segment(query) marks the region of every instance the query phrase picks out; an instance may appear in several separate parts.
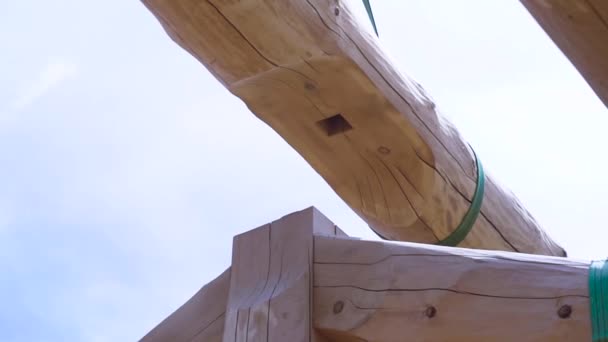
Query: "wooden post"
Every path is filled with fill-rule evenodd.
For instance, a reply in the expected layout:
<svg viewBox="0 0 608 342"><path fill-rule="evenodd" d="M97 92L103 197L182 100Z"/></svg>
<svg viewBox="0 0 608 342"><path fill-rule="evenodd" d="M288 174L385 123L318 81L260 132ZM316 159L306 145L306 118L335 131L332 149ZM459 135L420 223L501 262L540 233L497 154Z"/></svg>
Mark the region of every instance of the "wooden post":
<svg viewBox="0 0 608 342"><path fill-rule="evenodd" d="M232 273L223 339L224 342L285 341L303 342L318 341L312 329L312 299L311 295L313 244L313 233L332 235L339 233L337 227L315 209L309 209L291 214L271 223L235 237L233 247Z"/></svg>
<svg viewBox="0 0 608 342"><path fill-rule="evenodd" d="M315 327L331 341L364 341L393 342L409 340L446 342L457 341L477 342L546 341L591 341L591 330L588 289L588 262L579 262L566 259L504 252L485 252L468 249L438 247L420 244L365 241L340 238L316 237L314 259L314 293Z"/></svg>
<svg viewBox="0 0 608 342"><path fill-rule="evenodd" d="M327 0L141 0L161 22L170 37L195 57L228 89L245 102L252 112L276 131L305 158L351 208L377 232L388 239L432 243L445 239L455 230L469 209L479 178L474 152L450 123L439 115L434 103L419 84L398 71L380 47L376 38L359 26L345 1ZM500 188L490 176L486 176L482 207L474 226L460 246L563 256L566 252L548 237L512 193Z"/></svg>
<svg viewBox="0 0 608 342"><path fill-rule="evenodd" d="M523 4L557 46L579 71L603 103L608 107L608 1L602 0L520 0Z"/></svg>
<svg viewBox="0 0 608 342"><path fill-rule="evenodd" d="M342 231L316 209L312 207L283 217L273 222L234 237L232 267L202 289L198 293L145 336L141 342L197 342L284 341L321 342L325 341L312 328L312 278L313 234L319 236L347 236Z"/></svg>

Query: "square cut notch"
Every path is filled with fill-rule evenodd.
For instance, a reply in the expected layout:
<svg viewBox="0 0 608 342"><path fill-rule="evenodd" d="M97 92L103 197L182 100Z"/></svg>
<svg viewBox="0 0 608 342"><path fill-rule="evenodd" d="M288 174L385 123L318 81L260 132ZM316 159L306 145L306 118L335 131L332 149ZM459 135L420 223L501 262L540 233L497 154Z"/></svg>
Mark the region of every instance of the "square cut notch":
<svg viewBox="0 0 608 342"><path fill-rule="evenodd" d="M352 127L348 121L340 114L336 114L328 118L318 121L317 124L327 135L327 136L331 136L348 131L352 129Z"/></svg>

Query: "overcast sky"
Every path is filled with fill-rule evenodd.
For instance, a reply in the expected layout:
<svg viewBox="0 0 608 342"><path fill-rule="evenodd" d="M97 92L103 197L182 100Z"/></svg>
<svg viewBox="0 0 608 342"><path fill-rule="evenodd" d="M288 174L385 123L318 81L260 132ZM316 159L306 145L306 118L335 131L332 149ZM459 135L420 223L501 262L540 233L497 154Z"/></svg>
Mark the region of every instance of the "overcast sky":
<svg viewBox="0 0 608 342"><path fill-rule="evenodd" d="M47 0L0 1L0 303L0 342L136 341L229 265L232 236L308 206L314 205L351 235L372 239L373 235L305 161L275 133L253 116L239 100L228 93L199 63L171 41L154 18L138 1ZM382 44L397 66L421 83L480 155L486 169L516 194L550 234L576 258L605 258L606 216L608 205L608 133L608 111L561 53L516 0L397 0L372 1ZM368 26L360 0L351 0Z"/></svg>

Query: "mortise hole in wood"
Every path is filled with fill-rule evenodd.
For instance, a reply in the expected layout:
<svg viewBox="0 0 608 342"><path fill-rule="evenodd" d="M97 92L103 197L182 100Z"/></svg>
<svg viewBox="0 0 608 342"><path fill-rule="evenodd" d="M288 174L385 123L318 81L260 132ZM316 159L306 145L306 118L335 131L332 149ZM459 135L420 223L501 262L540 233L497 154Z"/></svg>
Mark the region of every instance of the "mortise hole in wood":
<svg viewBox="0 0 608 342"><path fill-rule="evenodd" d="M352 127L348 121L340 114L337 114L331 117L318 121L317 124L328 136L332 136L341 133L343 133L352 129Z"/></svg>

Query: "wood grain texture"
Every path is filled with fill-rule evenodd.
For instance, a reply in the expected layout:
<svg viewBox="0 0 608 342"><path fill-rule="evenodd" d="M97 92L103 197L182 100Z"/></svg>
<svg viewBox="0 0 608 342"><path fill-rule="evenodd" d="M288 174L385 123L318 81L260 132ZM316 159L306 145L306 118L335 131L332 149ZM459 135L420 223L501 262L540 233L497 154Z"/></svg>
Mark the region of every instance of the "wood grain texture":
<svg viewBox="0 0 608 342"><path fill-rule="evenodd" d="M230 268L214 280L205 286L177 310L154 328L139 341L143 342L221 342L224 328L224 319L229 290L230 280Z"/></svg>
<svg viewBox="0 0 608 342"><path fill-rule="evenodd" d="M365 241L341 238L316 237L314 255L314 326L331 341L369 341L382 342L411 340L444 342L459 341L473 342L530 341L591 341L591 325L589 317L588 278L589 263L560 258L503 252L485 252L471 249L438 247L423 244ZM566 312L569 307L571 311L569 317L561 318L558 311Z"/></svg>
<svg viewBox="0 0 608 342"><path fill-rule="evenodd" d="M312 251L313 235L348 237L345 233L316 209L312 207L286 216L271 223L235 237L233 248L233 266L207 285L206 285L182 306L159 324L139 341L145 342L211 342L234 341L283 341L288 334L288 340L310 342L311 289ZM312 341L322 342L326 340L312 331ZM296 339L293 334L301 334Z"/></svg>
<svg viewBox="0 0 608 342"><path fill-rule="evenodd" d="M522 3L558 47L578 70L604 104L608 107L608 1L602 0L521 0Z"/></svg>
<svg viewBox="0 0 608 342"><path fill-rule="evenodd" d="M457 227L468 209L475 189L477 172L473 152L452 124L439 115L434 103L419 84L397 70L376 39L359 26L345 2L332 0L142 0L161 23L171 38L200 61L227 89L244 101L253 113L280 134L327 182L338 195L378 233L388 239L432 243L445 238ZM547 236L513 194L502 189L488 175L481 213L472 231L461 245L468 247L564 256L566 252Z"/></svg>
<svg viewBox="0 0 608 342"><path fill-rule="evenodd" d="M338 233L337 227L312 207L286 216L267 225L235 237L233 247L232 275L223 338L223 342L287 341L302 342L319 341L312 330L312 263L313 233L329 236Z"/></svg>

